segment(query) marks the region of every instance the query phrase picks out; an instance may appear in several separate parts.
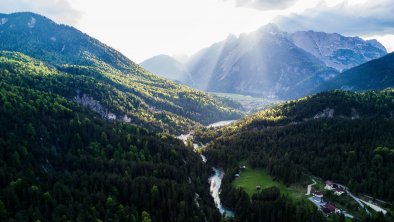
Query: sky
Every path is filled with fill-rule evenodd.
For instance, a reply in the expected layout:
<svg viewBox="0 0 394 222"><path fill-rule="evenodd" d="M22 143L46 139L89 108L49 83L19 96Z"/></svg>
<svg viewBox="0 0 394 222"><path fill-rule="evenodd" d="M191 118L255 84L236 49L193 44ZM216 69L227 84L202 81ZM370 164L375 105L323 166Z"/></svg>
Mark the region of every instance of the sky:
<svg viewBox="0 0 394 222"><path fill-rule="evenodd" d="M160 54L166 54L181 59L191 55L201 49L224 39L232 33L237 35L254 31L260 27L269 23L275 23L285 31L316 30L314 31L334 32L349 36L359 36L367 39L376 38L390 51L394 51L394 7L393 0L110 0L1 0L0 13L7 13L25 11L30 11L44 15L59 23L71 25L103 42L121 52L136 62L141 62L148 58Z"/></svg>

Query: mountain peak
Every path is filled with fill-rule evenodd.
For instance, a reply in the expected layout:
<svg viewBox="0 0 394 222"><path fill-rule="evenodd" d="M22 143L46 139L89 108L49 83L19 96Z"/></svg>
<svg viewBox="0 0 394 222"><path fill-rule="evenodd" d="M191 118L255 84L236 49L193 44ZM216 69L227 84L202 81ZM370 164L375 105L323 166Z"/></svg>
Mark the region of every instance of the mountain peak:
<svg viewBox="0 0 394 222"><path fill-rule="evenodd" d="M0 48L3 50L22 52L35 58L50 63L57 63L51 65L70 64L71 60L73 65L89 65L99 60L103 61L119 70L124 71L128 70L135 65L135 64L122 54L93 38L70 26L58 24L44 16L30 12L20 12L22 13L0 14L0 22L4 25L0 25L0 32L2 32L2 38L3 42L0 42ZM54 54L58 55L55 62L53 59Z"/></svg>
<svg viewBox="0 0 394 222"><path fill-rule="evenodd" d="M272 23L268 23L268 24L261 27L258 31L259 32L263 32L273 34L277 34L282 33L282 32L278 26L276 24Z"/></svg>
<svg viewBox="0 0 394 222"><path fill-rule="evenodd" d="M237 36L234 34L232 33L228 35L225 41L227 42L232 41L233 41L237 40Z"/></svg>
<svg viewBox="0 0 394 222"><path fill-rule="evenodd" d="M2 21L6 20L10 23L14 25L19 25L23 23L23 25L27 24L27 27L32 28L37 21L44 22L46 22L56 24L55 22L54 22L50 19L42 15L31 12L18 12L14 13L6 14L0 13L0 20ZM1 25L3 25L2 22L0 22Z"/></svg>
<svg viewBox="0 0 394 222"><path fill-rule="evenodd" d="M290 36L288 37L299 47L315 56L322 61L328 66L336 69L339 71L343 71L362 64L371 60L382 57L387 54L387 52L383 45L376 41L366 41L359 37L346 37L337 33L329 33L310 31L299 31L288 35Z"/></svg>

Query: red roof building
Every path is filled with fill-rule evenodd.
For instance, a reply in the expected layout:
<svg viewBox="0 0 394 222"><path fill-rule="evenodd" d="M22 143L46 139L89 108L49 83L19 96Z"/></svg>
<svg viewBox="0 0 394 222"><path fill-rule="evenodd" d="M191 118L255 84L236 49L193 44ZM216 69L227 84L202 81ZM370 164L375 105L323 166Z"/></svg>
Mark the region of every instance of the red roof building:
<svg viewBox="0 0 394 222"><path fill-rule="evenodd" d="M326 203L324 206L324 208L330 211L330 213L335 212L336 208L336 206L334 204L330 203Z"/></svg>

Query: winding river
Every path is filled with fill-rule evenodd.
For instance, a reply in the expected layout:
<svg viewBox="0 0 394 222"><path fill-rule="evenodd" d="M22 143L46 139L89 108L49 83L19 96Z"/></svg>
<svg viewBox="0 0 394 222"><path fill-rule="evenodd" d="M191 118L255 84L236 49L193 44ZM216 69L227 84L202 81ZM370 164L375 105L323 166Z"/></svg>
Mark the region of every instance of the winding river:
<svg viewBox="0 0 394 222"><path fill-rule="evenodd" d="M226 217L234 217L234 212L225 208L221 203L220 196L219 198L221 183L224 176L224 171L220 168L214 167L212 168L213 172L213 176L209 177L208 181L210 185L210 192L212 197L213 197L215 205L218 209L220 213ZM229 121L222 121L211 124L207 126L207 128L214 127L214 128L219 127L226 126L238 120L231 120ZM181 140L186 144L188 139L192 136L192 133L188 133L190 134L177 136L177 138ZM207 162L207 158L202 154L200 154L201 158L202 158L202 162L206 163ZM197 144L193 144L194 150L196 150L201 147Z"/></svg>

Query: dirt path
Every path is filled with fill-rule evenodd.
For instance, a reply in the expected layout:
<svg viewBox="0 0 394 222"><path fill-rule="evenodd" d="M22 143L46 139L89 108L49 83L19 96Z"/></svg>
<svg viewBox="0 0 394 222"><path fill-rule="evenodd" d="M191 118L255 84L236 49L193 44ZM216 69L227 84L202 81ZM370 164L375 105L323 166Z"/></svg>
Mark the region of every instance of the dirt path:
<svg viewBox="0 0 394 222"><path fill-rule="evenodd" d="M312 186L316 185L318 183L313 179L312 178L313 183L308 185L306 194L304 195L310 195L311 193Z"/></svg>

